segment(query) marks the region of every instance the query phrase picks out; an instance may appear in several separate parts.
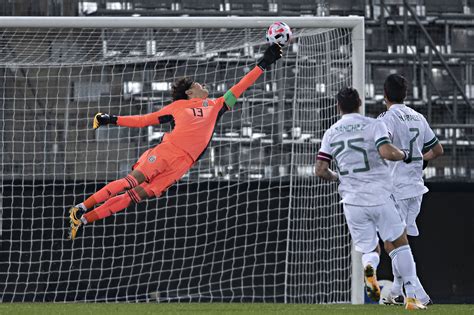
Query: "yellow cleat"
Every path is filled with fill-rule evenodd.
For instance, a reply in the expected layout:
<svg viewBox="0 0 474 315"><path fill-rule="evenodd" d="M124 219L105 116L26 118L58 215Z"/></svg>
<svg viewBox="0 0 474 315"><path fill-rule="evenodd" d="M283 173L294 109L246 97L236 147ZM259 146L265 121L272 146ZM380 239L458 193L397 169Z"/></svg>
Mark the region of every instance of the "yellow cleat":
<svg viewBox="0 0 474 315"><path fill-rule="evenodd" d="M69 238L70 240L74 240L76 236L78 230L82 223L79 216L78 215L83 211L78 207L74 206L69 209L69 221L70 225Z"/></svg>
<svg viewBox="0 0 474 315"><path fill-rule="evenodd" d="M376 302L379 302L381 292L380 287L377 281L376 273L374 269L371 265L367 265L365 269L364 270L364 275L365 287L368 297L372 300Z"/></svg>
<svg viewBox="0 0 474 315"><path fill-rule="evenodd" d="M100 125L98 119L99 116L103 114L102 113L98 113L96 114L95 114L93 122L93 129L95 129L99 128Z"/></svg>
<svg viewBox="0 0 474 315"><path fill-rule="evenodd" d="M408 298L407 296L406 300L405 307L407 310L416 310L420 309L423 310L427 309L427 307L421 303L418 299L414 298Z"/></svg>

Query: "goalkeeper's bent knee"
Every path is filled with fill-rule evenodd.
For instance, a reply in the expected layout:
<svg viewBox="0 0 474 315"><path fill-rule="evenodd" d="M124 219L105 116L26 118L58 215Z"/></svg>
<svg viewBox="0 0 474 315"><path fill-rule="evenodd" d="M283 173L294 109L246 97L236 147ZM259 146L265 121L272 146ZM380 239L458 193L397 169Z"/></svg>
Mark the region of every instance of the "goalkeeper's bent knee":
<svg viewBox="0 0 474 315"><path fill-rule="evenodd" d="M143 200L136 190L132 189L126 192L131 200L132 201L137 204Z"/></svg>
<svg viewBox="0 0 474 315"><path fill-rule="evenodd" d="M131 175L127 175L127 176L121 179L112 182L108 184L103 188L108 195L109 193L109 197L115 195L119 193L133 188L139 185L139 183L137 179Z"/></svg>

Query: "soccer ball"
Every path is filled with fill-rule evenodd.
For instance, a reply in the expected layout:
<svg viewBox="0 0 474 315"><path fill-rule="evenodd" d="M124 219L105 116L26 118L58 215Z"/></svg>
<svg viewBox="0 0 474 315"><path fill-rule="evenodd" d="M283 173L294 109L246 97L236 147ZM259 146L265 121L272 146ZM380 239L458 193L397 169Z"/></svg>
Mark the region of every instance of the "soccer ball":
<svg viewBox="0 0 474 315"><path fill-rule="evenodd" d="M292 32L290 28L286 23L282 22L276 22L274 23L269 26L266 36L267 42L271 44L276 43L277 43L282 46L288 43L289 43L290 39L292 35Z"/></svg>

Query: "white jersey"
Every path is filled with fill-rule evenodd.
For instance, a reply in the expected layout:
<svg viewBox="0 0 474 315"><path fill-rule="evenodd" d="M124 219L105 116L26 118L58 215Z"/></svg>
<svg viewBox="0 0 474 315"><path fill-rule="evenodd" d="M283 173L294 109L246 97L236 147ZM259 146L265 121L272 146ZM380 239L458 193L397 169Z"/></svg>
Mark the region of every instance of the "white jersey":
<svg viewBox="0 0 474 315"><path fill-rule="evenodd" d="M385 112L381 114L378 118L386 124L392 143L399 148L409 150L412 155L412 163L407 164L400 161L389 161L389 164L394 183L394 195L397 200L405 199L415 197L425 193L429 190L424 186L422 164L422 153L430 149L438 143L438 139L430 127L423 115L412 109L402 104L394 104Z"/></svg>
<svg viewBox="0 0 474 315"><path fill-rule="evenodd" d="M317 159L329 162L333 159L335 160L340 182L338 189L343 203L361 206L373 206L386 204L393 190L392 181L387 163L381 157L378 152L378 146L390 142L388 131L384 123L375 119L363 116L357 113L343 115L341 119L333 125L325 132Z"/></svg>

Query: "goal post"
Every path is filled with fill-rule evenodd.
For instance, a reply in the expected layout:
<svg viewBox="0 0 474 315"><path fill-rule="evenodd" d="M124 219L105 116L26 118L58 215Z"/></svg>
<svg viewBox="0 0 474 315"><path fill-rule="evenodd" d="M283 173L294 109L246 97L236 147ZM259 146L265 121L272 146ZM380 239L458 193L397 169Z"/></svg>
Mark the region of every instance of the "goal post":
<svg viewBox="0 0 474 315"><path fill-rule="evenodd" d="M0 65L2 105L0 112L1 159L0 164L0 207L2 214L0 273L0 301L174 301L322 303L363 303L363 281L360 257L352 248L335 184L319 181L314 174L315 159L323 132L338 119L334 96L343 86L354 86L364 100L364 17L0 17ZM110 127L91 130L91 118L98 111L119 115L145 114L171 103L170 86L178 77L189 76L209 86L212 99L221 96L253 67L266 49L265 30L275 21L285 21L294 30L294 40L284 50L284 56L243 94L233 110L224 114L206 153L183 178L160 197L129 208L111 217L85 227L74 242L67 241L66 210L109 182L123 177L146 149L153 147L169 126L159 126L137 129Z"/></svg>

